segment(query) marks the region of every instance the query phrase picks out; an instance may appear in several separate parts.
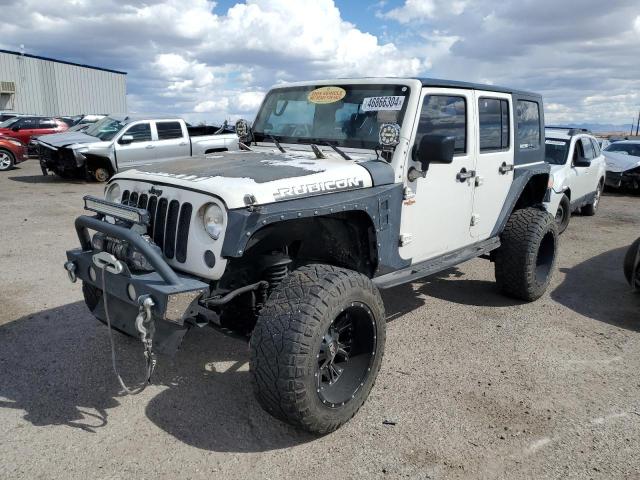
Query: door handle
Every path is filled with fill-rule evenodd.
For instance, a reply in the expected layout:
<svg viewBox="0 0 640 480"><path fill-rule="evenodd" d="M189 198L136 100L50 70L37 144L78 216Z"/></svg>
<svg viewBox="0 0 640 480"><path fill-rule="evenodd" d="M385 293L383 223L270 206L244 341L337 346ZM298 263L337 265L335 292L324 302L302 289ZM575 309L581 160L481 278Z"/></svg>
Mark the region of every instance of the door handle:
<svg viewBox="0 0 640 480"><path fill-rule="evenodd" d="M179 146L186 146L187 144L187 142L183 142L179 143Z"/></svg>
<svg viewBox="0 0 640 480"><path fill-rule="evenodd" d="M499 168L499 173L503 175L510 171L511 171L514 169L514 165L512 164L508 164L505 162L503 162L501 166Z"/></svg>
<svg viewBox="0 0 640 480"><path fill-rule="evenodd" d="M156 147L153 145L148 145L144 148L148 149L152 149Z"/></svg>
<svg viewBox="0 0 640 480"><path fill-rule="evenodd" d="M460 171L460 172L457 173L456 178L458 181L463 182L471 178L475 177L476 173L474 170L468 170L467 172L467 169L463 167Z"/></svg>

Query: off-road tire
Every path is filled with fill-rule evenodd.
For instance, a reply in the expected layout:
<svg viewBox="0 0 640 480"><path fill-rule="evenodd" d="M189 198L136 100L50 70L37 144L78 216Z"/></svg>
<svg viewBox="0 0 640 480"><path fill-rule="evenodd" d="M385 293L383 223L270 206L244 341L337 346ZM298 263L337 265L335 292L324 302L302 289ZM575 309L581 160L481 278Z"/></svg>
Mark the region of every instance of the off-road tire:
<svg viewBox="0 0 640 480"><path fill-rule="evenodd" d="M593 202L582 207L580 213L586 216L593 216L596 214L601 198L603 187L603 181L601 180L598 184Z"/></svg>
<svg viewBox="0 0 640 480"><path fill-rule="evenodd" d="M631 244L626 253L624 258L623 269L625 277L628 283L632 286L632 281L633 269L636 258L637 253L640 246L640 237Z"/></svg>
<svg viewBox="0 0 640 480"><path fill-rule="evenodd" d="M325 434L335 430L352 418L367 398L373 386L382 361L385 341L385 318L384 307L379 291L370 279L360 273L342 268L321 264L310 264L293 271L270 295L261 311L250 341L250 367L255 395L261 406L273 416L304 430L317 434ZM332 406L321 400L317 374L319 352L326 331L344 309L353 308L354 304L367 305L373 324L375 346L362 382L350 399L341 405Z"/></svg>
<svg viewBox="0 0 640 480"><path fill-rule="evenodd" d="M5 161L4 163L0 163L0 171L8 171L12 169L14 167L15 163L15 158L11 151L0 149L0 154L7 157L8 159L8 163Z"/></svg>
<svg viewBox="0 0 640 480"><path fill-rule="evenodd" d="M567 228L571 218L571 212L570 201L567 195L563 195L563 196L559 204L557 213L555 218L558 229L558 234L562 234Z"/></svg>
<svg viewBox="0 0 640 480"><path fill-rule="evenodd" d="M549 213L543 210L531 207L514 211L511 215L500 237L501 245L495 252L495 275L498 286L505 295L526 301L534 301L543 295L549 285L556 262L558 242L558 232L555 218Z"/></svg>

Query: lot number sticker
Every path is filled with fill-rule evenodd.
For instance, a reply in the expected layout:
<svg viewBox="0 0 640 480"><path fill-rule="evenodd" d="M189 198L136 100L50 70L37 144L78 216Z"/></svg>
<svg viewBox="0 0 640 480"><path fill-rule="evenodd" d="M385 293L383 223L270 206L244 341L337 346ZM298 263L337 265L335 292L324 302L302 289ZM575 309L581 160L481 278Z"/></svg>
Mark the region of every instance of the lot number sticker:
<svg viewBox="0 0 640 480"><path fill-rule="evenodd" d="M378 97L368 97L364 98L361 109L363 112L372 111L389 111L400 110L403 105L405 97L403 96L380 96Z"/></svg>
<svg viewBox="0 0 640 480"><path fill-rule="evenodd" d="M560 141L551 140L547 139L545 142L545 144L552 145L561 146L565 146L566 142Z"/></svg>
<svg viewBox="0 0 640 480"><path fill-rule="evenodd" d="M326 86L328 87L323 87L312 90L308 95L308 101L315 104L327 104L334 103L340 100L345 97L346 91L340 87L330 86Z"/></svg>

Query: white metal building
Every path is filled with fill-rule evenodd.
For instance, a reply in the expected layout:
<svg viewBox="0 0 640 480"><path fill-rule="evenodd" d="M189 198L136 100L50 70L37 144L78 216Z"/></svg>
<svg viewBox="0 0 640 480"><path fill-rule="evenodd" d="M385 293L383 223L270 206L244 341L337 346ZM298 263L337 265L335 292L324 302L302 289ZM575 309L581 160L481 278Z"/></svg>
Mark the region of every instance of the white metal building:
<svg viewBox="0 0 640 480"><path fill-rule="evenodd" d="M69 116L83 114L95 114L126 113L126 73L108 69L79 64L11 51L0 50L0 111L10 111L35 115L58 116Z"/></svg>

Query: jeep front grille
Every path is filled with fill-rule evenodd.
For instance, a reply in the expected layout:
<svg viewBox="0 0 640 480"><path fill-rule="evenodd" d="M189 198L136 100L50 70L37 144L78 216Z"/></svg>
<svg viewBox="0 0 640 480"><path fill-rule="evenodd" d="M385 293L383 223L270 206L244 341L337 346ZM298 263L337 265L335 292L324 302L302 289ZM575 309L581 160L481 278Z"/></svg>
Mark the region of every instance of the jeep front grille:
<svg viewBox="0 0 640 480"><path fill-rule="evenodd" d="M190 222L193 210L192 203L186 202L181 205L177 199L170 200L164 197L158 197L154 195L140 194L126 190L122 193L121 203L147 209L150 217L150 224L148 228L148 233L156 245L160 247L166 258L171 259L175 258L179 263L185 263L187 256L187 250Z"/></svg>

